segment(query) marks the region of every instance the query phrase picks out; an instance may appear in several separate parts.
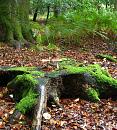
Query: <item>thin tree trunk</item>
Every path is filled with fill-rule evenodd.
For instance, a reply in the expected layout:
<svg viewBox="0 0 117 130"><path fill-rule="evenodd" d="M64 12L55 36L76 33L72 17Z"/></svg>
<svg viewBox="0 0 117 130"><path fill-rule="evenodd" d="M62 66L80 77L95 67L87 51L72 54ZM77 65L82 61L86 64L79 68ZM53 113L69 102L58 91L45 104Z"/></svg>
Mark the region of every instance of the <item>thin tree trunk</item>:
<svg viewBox="0 0 117 130"><path fill-rule="evenodd" d="M57 18L60 13L59 6L58 8L55 4L54 9L54 17L56 17Z"/></svg>
<svg viewBox="0 0 117 130"><path fill-rule="evenodd" d="M42 2L39 0L37 2L37 6L34 13L33 20L33 21L37 21L36 20L38 14L39 6L39 2Z"/></svg>
<svg viewBox="0 0 117 130"><path fill-rule="evenodd" d="M116 12L117 8L117 0L115 0L114 3L114 9Z"/></svg>
<svg viewBox="0 0 117 130"><path fill-rule="evenodd" d="M106 2L106 10L108 7L108 2Z"/></svg>
<svg viewBox="0 0 117 130"><path fill-rule="evenodd" d="M50 12L50 5L48 5L47 7L47 11L46 24L47 24L49 18Z"/></svg>
<svg viewBox="0 0 117 130"><path fill-rule="evenodd" d="M34 14L33 21L36 22L36 20L38 13L38 7L37 7Z"/></svg>

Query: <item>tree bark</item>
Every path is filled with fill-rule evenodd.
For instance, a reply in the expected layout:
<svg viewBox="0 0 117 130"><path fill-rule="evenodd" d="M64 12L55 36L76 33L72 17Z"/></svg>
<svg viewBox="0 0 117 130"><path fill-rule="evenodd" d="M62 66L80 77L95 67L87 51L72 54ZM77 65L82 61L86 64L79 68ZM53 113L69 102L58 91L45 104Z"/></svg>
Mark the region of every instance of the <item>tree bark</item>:
<svg viewBox="0 0 117 130"><path fill-rule="evenodd" d="M38 102L35 108L34 115L34 117L32 126L32 130L41 130L41 126L42 118L43 113L46 111L47 98L47 94L46 85L48 82L48 80L46 79L39 79L40 83L41 82L39 86L37 88L38 94L39 92L38 101L37 99Z"/></svg>
<svg viewBox="0 0 117 130"><path fill-rule="evenodd" d="M33 21L36 22L37 14L38 16L38 6L35 10L34 16L33 17Z"/></svg>
<svg viewBox="0 0 117 130"><path fill-rule="evenodd" d="M60 12L60 11L59 7L55 5L54 8L54 17L58 18L57 17L59 16Z"/></svg>
<svg viewBox="0 0 117 130"><path fill-rule="evenodd" d="M39 5L40 0L38 0L36 4L35 13L34 11L33 21L36 21L37 15L38 15Z"/></svg>
<svg viewBox="0 0 117 130"><path fill-rule="evenodd" d="M47 24L50 13L50 5L48 5L47 7L47 11L46 24Z"/></svg>
<svg viewBox="0 0 117 130"><path fill-rule="evenodd" d="M106 0L106 10L108 7L108 2Z"/></svg>
<svg viewBox="0 0 117 130"><path fill-rule="evenodd" d="M114 3L114 9L116 12L117 8L117 0L115 0Z"/></svg>
<svg viewBox="0 0 117 130"><path fill-rule="evenodd" d="M32 41L33 39L31 33L31 31L29 21L28 15L29 13L29 1L27 0L0 0L0 41L6 41L10 43L14 43L14 41L22 41L19 43L23 44L25 40L27 40Z"/></svg>

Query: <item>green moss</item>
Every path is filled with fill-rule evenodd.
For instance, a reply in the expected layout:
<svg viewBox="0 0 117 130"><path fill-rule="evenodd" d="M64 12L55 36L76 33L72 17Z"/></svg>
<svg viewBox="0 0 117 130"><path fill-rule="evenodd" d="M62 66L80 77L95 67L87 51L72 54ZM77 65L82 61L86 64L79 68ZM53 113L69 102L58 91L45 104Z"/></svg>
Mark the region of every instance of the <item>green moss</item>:
<svg viewBox="0 0 117 130"><path fill-rule="evenodd" d="M113 77L107 77L106 75L102 74L101 75L94 73L93 76L95 76L99 84L105 85L104 84L107 86L112 86L112 87L117 89L117 80L112 78Z"/></svg>
<svg viewBox="0 0 117 130"><path fill-rule="evenodd" d="M22 86L27 88L28 86L29 88L33 87L38 83L37 80L34 79L31 74L22 74L24 75L19 75L10 82L8 83L7 87L12 86L12 87L16 87L20 85L21 86L22 84Z"/></svg>
<svg viewBox="0 0 117 130"><path fill-rule="evenodd" d="M22 74L24 75L19 75L11 81L8 83L7 87L10 88L14 88L14 98L19 101L19 102L16 106L17 109L23 113L24 113L30 109L36 102L36 99L38 95L35 89L36 89L36 87L38 83L38 81L30 74Z"/></svg>
<svg viewBox="0 0 117 130"><path fill-rule="evenodd" d="M43 77L44 77L44 72L43 71L39 71L38 68L34 67L16 67L14 68L9 68L8 70L20 71L24 71L24 73L28 73L32 75Z"/></svg>
<svg viewBox="0 0 117 130"><path fill-rule="evenodd" d="M10 70L22 71L26 72L30 70L33 70L34 67L15 67L7 69Z"/></svg>
<svg viewBox="0 0 117 130"><path fill-rule="evenodd" d="M49 51L51 51L56 50L54 51L61 50L53 43L48 43L47 50Z"/></svg>
<svg viewBox="0 0 117 130"><path fill-rule="evenodd" d="M38 83L38 82L34 77L33 79L32 75L28 74L22 74L24 75L19 75L7 84L7 87L10 88L14 88L16 92L17 93L14 93L15 98L19 100L27 95L28 91L32 88L33 90Z"/></svg>
<svg viewBox="0 0 117 130"><path fill-rule="evenodd" d="M31 21L30 24L32 29L35 29L40 30L41 28L41 27L38 22L35 22Z"/></svg>
<svg viewBox="0 0 117 130"><path fill-rule="evenodd" d="M28 0L22 1L24 0L20 0L19 2L8 0L10 1L6 0L7 1L0 0L0 27L1 25L0 29L2 26L2 31L3 33L1 37L0 35L0 40L4 41L8 41L11 45L14 40L22 41L21 42L22 45L24 41L24 38L28 40L29 42L30 38L32 41L32 37L30 29L29 21L28 17L29 11L28 13L29 9L29 2Z"/></svg>
<svg viewBox="0 0 117 130"><path fill-rule="evenodd" d="M86 93L89 99L90 100L96 102L100 100L99 97L98 92L94 89L90 87L86 89Z"/></svg>
<svg viewBox="0 0 117 130"><path fill-rule="evenodd" d="M100 84L108 86L112 86L113 88L117 88L117 80L112 78L108 73L108 72L105 71L107 70L104 70L97 64L93 65L91 65L83 67L76 67L70 66L66 66L66 71L70 73L88 73L92 75L94 78L95 76L96 81Z"/></svg>
<svg viewBox="0 0 117 130"><path fill-rule="evenodd" d="M109 70L103 69L101 68L102 73L108 77L112 77L111 76L108 71Z"/></svg>
<svg viewBox="0 0 117 130"><path fill-rule="evenodd" d="M21 99L19 103L17 103L16 108L17 109L22 113L24 114L28 111L36 104L37 98L38 95L32 91L30 91L25 97Z"/></svg>
<svg viewBox="0 0 117 130"><path fill-rule="evenodd" d="M39 77L37 76L41 77L44 77L45 73L41 71L31 71L30 73L36 77L36 76Z"/></svg>
<svg viewBox="0 0 117 130"><path fill-rule="evenodd" d="M30 109L33 105L35 105L37 97L38 96L36 92L36 87L39 83L39 81L35 78L42 77L48 77L52 78L53 77L57 77L61 75L66 73L69 74L74 74L81 73L79 74L87 73L91 75L91 76L95 78L97 84L94 88L92 84L92 86L88 86L90 87L84 90L87 90L85 91L89 99L93 101L99 101L99 95L104 94L110 92L108 91L112 91L110 93L117 90L117 80L112 78L107 71L101 68L98 64L86 66L78 67L77 65L75 66L67 65L65 64L63 70L54 71L45 75L45 73L37 70L39 69L35 67L19 67L7 69L8 70L23 71L24 73L24 74L16 76L13 80L8 83L7 87L12 89L13 87L14 91L14 97L19 100L17 101L19 102L16 106L17 109L23 113L24 113ZM99 94L98 95L98 90L99 92ZM102 91L104 92L101 92Z"/></svg>
<svg viewBox="0 0 117 130"><path fill-rule="evenodd" d="M77 61L71 58L62 58L61 60L63 61L59 62L59 64L60 68L64 68L64 66L68 65L77 66L79 64L76 62Z"/></svg>
<svg viewBox="0 0 117 130"><path fill-rule="evenodd" d="M67 65L69 66L65 66L63 67L67 69L65 70L69 73L74 73L72 74L79 73L85 73L86 72L86 68L84 67L77 67L71 66Z"/></svg>
<svg viewBox="0 0 117 130"><path fill-rule="evenodd" d="M22 33L20 25L17 23L15 23L14 34L15 39L21 42L22 45L24 40Z"/></svg>
<svg viewBox="0 0 117 130"><path fill-rule="evenodd" d="M109 55L100 54L96 55L97 58L101 58L102 59L106 58L108 60L113 62L117 62L117 58L116 60L113 56Z"/></svg>

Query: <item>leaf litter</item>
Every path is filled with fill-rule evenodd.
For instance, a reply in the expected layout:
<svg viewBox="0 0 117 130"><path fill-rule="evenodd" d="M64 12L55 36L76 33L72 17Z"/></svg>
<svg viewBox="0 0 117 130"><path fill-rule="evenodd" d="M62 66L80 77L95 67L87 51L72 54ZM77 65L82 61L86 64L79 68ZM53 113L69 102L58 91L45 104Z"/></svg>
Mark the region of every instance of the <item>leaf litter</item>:
<svg viewBox="0 0 117 130"><path fill-rule="evenodd" d="M49 120L47 120L43 119L42 126L42 130L116 130L117 128L117 115L116 117L117 109L117 102L110 99L107 100L103 99L98 103L93 103L85 100L79 99L61 99L60 102L62 104L62 108L48 108L48 112L51 114L52 118Z"/></svg>
<svg viewBox="0 0 117 130"><path fill-rule="evenodd" d="M77 98L78 99L61 99L60 102L62 104L62 108L56 108L58 107L54 106L51 108L48 107L48 111L45 115L45 118L43 118L42 125L42 130L117 130L117 102L110 99L103 99L98 103L94 103ZM96 39L93 43L91 39L89 39L81 46L71 45L66 48L66 47L61 51L51 51L51 52L46 50L44 51L36 51L31 49L23 48L25 49L15 50L14 48L6 46L1 46L0 49L0 66L8 66L12 67L19 66L35 66L39 67L42 66L46 66L47 64L46 60L51 59L58 57L60 58L63 57L73 58L74 59L80 63L82 63L85 65L98 63L99 64L103 67L108 70L112 77L116 79L117 77L117 64L113 62L111 62L105 59L98 59L96 58L96 54L110 54L115 57L117 58L117 54L113 52L108 47L106 44L98 39ZM7 130L31 130L31 126L32 122L30 118L25 115L20 115L20 119L14 120L13 124L9 123L10 114L11 116L15 109L15 102L13 99L13 95L8 95L6 96L7 91L6 87L0 86L0 130L4 129ZM45 71L51 71L56 68L49 66L48 65ZM45 63L44 60L42 60L45 59Z"/></svg>

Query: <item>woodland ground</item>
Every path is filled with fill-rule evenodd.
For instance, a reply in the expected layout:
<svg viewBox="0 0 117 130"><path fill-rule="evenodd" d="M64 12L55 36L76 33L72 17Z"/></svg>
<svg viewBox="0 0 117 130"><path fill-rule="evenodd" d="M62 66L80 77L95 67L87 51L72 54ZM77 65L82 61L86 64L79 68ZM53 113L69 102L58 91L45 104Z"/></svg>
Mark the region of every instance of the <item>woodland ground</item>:
<svg viewBox="0 0 117 130"><path fill-rule="evenodd" d="M26 49L28 48L18 50L11 47L5 46L0 45L0 66L39 66L43 66L47 64L47 62L43 62L42 58L43 59L49 59L67 57L72 58L79 62L79 63L83 63L85 65L98 63L103 67L107 69L112 76L112 77L117 79L117 63L109 61L105 59L100 59L96 58L97 53L98 54L109 54L116 58L117 58L117 53L113 52L111 48L101 39L97 37L97 38L92 39L94 38L83 39L81 45L68 45L67 47L59 44L60 50L56 51L57 50L50 51L44 50L46 51L36 51L32 49ZM52 109L48 107L48 111L51 115L51 119L49 120L43 120L42 127L43 130L116 130L117 128L117 119L116 115L117 109L117 102L110 99L106 100L102 99L100 103L93 103L79 99L61 99L61 101L60 101L63 106L63 108L56 108L54 105ZM22 115L18 121L17 120L11 125L8 120L9 117L12 113L14 109L15 104L12 98L8 97L4 97L4 93L6 93L6 88L1 86L0 89L0 130L4 129L21 130L30 130L31 121L26 116ZM46 71L51 71L54 69L52 66L48 66L45 70Z"/></svg>

